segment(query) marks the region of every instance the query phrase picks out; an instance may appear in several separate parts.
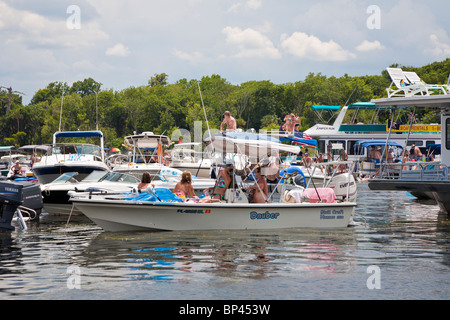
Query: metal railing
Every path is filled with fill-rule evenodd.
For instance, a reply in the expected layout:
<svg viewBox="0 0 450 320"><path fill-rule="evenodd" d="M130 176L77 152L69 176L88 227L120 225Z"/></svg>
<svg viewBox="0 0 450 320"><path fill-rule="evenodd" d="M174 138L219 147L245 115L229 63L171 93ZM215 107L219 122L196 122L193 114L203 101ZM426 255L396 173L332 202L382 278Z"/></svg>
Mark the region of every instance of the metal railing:
<svg viewBox="0 0 450 320"><path fill-rule="evenodd" d="M418 161L416 162L394 163L381 163L380 174L374 179L385 179L408 180L439 181L450 181L450 173L447 166L439 162L422 162Z"/></svg>

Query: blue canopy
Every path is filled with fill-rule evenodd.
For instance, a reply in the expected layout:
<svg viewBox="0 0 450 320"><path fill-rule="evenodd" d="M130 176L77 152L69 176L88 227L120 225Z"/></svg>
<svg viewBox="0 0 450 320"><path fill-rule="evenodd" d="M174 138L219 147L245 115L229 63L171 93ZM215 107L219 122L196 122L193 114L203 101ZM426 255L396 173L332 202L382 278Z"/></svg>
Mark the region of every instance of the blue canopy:
<svg viewBox="0 0 450 320"><path fill-rule="evenodd" d="M386 140L360 140L362 141L357 141L354 146L355 149L358 146L364 147L365 148L373 146L385 146L386 144ZM403 148L403 146L393 141L388 141L387 144L389 146L393 146Z"/></svg>
<svg viewBox="0 0 450 320"><path fill-rule="evenodd" d="M311 108L315 111L325 110L330 111L337 111L342 107L340 106L336 106L320 105L311 106L313 107Z"/></svg>
<svg viewBox="0 0 450 320"><path fill-rule="evenodd" d="M57 137L95 137L95 136L99 137L103 137L103 136L102 132L98 131L70 131L66 132L57 132L54 134L56 138Z"/></svg>
<svg viewBox="0 0 450 320"><path fill-rule="evenodd" d="M358 103L354 103L348 106L349 109L375 109L375 103L367 102L356 102Z"/></svg>
<svg viewBox="0 0 450 320"><path fill-rule="evenodd" d="M441 151L441 145L439 144L429 144L431 145L427 145L426 149L430 152L430 151L434 152L435 151Z"/></svg>

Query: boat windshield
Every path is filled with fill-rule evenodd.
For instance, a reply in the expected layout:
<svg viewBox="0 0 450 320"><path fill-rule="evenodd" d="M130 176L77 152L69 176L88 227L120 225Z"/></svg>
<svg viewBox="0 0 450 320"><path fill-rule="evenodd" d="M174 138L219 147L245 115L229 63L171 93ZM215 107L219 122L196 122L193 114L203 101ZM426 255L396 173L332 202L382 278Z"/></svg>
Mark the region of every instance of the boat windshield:
<svg viewBox="0 0 450 320"><path fill-rule="evenodd" d="M66 182L74 183L78 183L79 181L74 177L78 175L78 172L69 172L61 175L59 177L52 181L52 183L68 183Z"/></svg>
<svg viewBox="0 0 450 320"><path fill-rule="evenodd" d="M103 181L120 182L129 183L139 183L140 181L138 178L128 174L122 173L113 172L109 172L102 177L97 181Z"/></svg>
<svg viewBox="0 0 450 320"><path fill-rule="evenodd" d="M52 154L85 154L94 155L98 156L101 155L100 148L99 146L88 144L57 144L52 147Z"/></svg>

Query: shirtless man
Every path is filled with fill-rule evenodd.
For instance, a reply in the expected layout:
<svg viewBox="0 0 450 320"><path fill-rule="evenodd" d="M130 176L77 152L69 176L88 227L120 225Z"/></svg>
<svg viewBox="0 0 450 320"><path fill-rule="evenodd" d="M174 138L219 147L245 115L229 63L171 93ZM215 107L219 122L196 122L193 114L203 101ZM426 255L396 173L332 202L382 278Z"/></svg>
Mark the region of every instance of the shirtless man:
<svg viewBox="0 0 450 320"><path fill-rule="evenodd" d="M232 114L228 111L225 111L224 115L224 119L221 124L220 128L220 132L223 132L223 126L226 125L226 130L233 130L237 129L237 126L235 118L230 115Z"/></svg>

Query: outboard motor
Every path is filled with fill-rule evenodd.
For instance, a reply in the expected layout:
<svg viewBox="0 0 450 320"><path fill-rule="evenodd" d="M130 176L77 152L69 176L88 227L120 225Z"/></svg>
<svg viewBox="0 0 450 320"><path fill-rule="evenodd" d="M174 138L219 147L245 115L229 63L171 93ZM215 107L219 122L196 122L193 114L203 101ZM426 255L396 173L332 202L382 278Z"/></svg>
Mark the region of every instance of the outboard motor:
<svg viewBox="0 0 450 320"><path fill-rule="evenodd" d="M43 207L43 204L41 192L39 185L31 183L21 183L5 181L0 181L0 230L12 230L16 229L10 224L15 214L17 211L20 218L22 217L21 211L29 215L31 220L38 220L41 211Z"/></svg>

